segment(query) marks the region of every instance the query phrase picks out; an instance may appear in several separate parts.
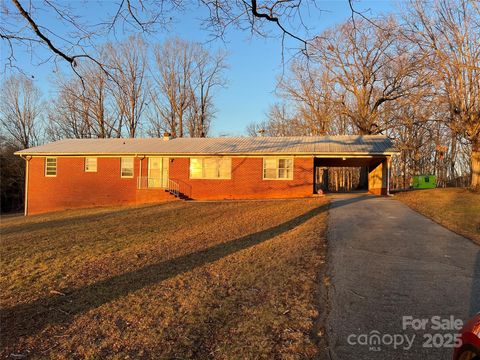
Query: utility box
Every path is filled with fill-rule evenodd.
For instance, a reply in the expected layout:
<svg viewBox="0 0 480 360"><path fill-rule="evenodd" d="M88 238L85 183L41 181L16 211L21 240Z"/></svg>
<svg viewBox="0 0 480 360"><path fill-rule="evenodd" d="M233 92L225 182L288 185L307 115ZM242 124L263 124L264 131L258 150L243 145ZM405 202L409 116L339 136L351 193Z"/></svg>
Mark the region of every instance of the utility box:
<svg viewBox="0 0 480 360"><path fill-rule="evenodd" d="M436 188L436 176L434 175L415 175L417 176L413 176L413 188L416 189L431 189Z"/></svg>

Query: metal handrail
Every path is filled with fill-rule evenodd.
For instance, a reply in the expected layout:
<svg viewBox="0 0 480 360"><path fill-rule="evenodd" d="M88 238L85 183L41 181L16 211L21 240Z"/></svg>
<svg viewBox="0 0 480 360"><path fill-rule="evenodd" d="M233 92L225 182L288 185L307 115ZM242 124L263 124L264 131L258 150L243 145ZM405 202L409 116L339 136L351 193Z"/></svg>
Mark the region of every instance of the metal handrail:
<svg viewBox="0 0 480 360"><path fill-rule="evenodd" d="M137 189L163 189L168 192L177 197L178 197L182 194L180 190L181 186L177 180L169 179L167 180L166 184L162 184L162 182L157 178L151 178L146 176L142 176L137 178Z"/></svg>
<svg viewBox="0 0 480 360"><path fill-rule="evenodd" d="M178 183L179 185L180 194L188 198L190 198L192 193L192 186L186 182L179 179L171 179L174 181Z"/></svg>
<svg viewBox="0 0 480 360"><path fill-rule="evenodd" d="M171 179L168 179L167 184L167 188L165 189L175 196L178 197L180 196L180 184L175 181Z"/></svg>
<svg viewBox="0 0 480 360"><path fill-rule="evenodd" d="M162 188L167 188L161 183L160 179L156 178L146 177L148 176L137 177L137 189Z"/></svg>

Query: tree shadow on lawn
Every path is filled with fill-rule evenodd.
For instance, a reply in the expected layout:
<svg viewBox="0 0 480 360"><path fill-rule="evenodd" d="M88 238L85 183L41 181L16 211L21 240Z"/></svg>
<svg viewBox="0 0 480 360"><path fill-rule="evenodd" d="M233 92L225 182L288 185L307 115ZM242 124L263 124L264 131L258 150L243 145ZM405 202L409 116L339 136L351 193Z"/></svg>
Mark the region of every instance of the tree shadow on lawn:
<svg viewBox="0 0 480 360"><path fill-rule="evenodd" d="M31 215L30 220L38 220L34 217L54 216L54 218L42 221L27 223L23 223L8 225L10 224L5 225L0 228L0 235L6 235L17 232L21 233L60 227L72 225L78 222L101 221L119 216L130 215L135 215L137 212L155 208L167 204L165 203L158 204L153 204L133 206L125 208L118 207L110 208L100 208L82 209L85 210L98 209L98 212L86 214L79 213L77 214L72 214L64 218L55 218L55 213L47 214Z"/></svg>
<svg viewBox="0 0 480 360"><path fill-rule="evenodd" d="M326 203L290 220L271 228L216 245L210 248L144 267L134 271L125 273L67 292L65 296L59 295L48 296L29 303L21 304L8 308L0 310L1 336L0 342L3 348L8 344L12 345L18 338L36 334L46 326L71 322L74 316L81 314L134 292L150 285L155 284L209 263L214 262L224 257L266 241L293 229L319 214L328 210L330 204ZM367 199L369 197L357 197L357 198L334 201L336 207Z"/></svg>

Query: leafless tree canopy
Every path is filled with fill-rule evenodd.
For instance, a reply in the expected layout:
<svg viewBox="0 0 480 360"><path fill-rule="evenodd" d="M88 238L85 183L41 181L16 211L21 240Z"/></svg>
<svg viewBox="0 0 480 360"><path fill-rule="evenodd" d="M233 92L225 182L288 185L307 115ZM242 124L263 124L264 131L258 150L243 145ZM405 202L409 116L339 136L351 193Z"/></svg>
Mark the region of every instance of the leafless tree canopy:
<svg viewBox="0 0 480 360"><path fill-rule="evenodd" d="M17 67L17 52L19 48L29 51L34 57L40 56L41 62L67 62L78 75L77 66L81 60L88 59L94 62L108 73L108 68L97 55L97 47L107 35L123 33L149 34L166 30L174 20L184 17L193 10L199 8L207 14L202 20L204 29L215 38L224 38L227 31L232 28L243 30L262 36L273 35L290 38L297 42L304 53L307 49L308 37L308 28L303 23L302 15L313 10L319 10L313 0L275 0L256 1L231 0L211 1L199 0L195 2L180 0L144 0L140 1L122 0L115 1L115 11L99 20L92 21L88 16L80 15L85 13L83 6L89 6L88 2L73 2L67 3L56 0L7 0L2 3L2 22L0 26L0 38L8 50L6 66ZM46 15L57 20L55 27L45 22ZM41 56L42 50L46 50L47 56Z"/></svg>
<svg viewBox="0 0 480 360"><path fill-rule="evenodd" d="M408 187L412 175L431 173L437 174L440 185L466 185L469 181L472 188L480 187L480 10L479 3L472 0L425 1L410 0L397 18L391 16L373 20L360 17L325 31L309 44L309 57L303 61L295 61L285 76L278 80L278 94L283 103L273 105L267 116L268 120L259 124L251 124L246 131L256 135L261 128L269 135L294 135L328 133L333 134L386 134L396 140L401 156L395 159L394 173L395 187Z"/></svg>
<svg viewBox="0 0 480 360"><path fill-rule="evenodd" d="M467 140L471 147L472 187L480 187L480 6L478 2L465 0L458 2L453 1L435 2L432 7L420 1L415 0L407 11L405 35L408 40L412 41L418 46L418 50L428 58L426 65L432 69L430 82L436 85L436 100L445 110L444 119L445 123L456 137Z"/></svg>
<svg viewBox="0 0 480 360"><path fill-rule="evenodd" d="M117 44L107 44L104 48L105 55L108 63L113 70L111 72L113 80L111 84L114 88L112 91L120 117L119 121L121 125L124 123L129 137L135 137L145 107L148 90L148 85L146 81L147 57L147 47L141 37L130 36L126 41Z"/></svg>
<svg viewBox="0 0 480 360"><path fill-rule="evenodd" d="M115 98L112 94L111 81L99 67L89 62L79 64L78 71L82 74L83 84L79 77L67 77L60 73L55 80L56 95L49 108L48 119L47 136L52 140L67 138L85 138L96 137L100 138L121 137L122 131L120 117L116 105Z"/></svg>
<svg viewBox="0 0 480 360"><path fill-rule="evenodd" d="M104 44L98 57L111 69L110 76L89 60L80 62L77 69L80 76L57 73L54 85L56 92L49 107L48 116L47 137L52 140L64 138L101 138L116 137L161 136L167 131L176 137L202 137L208 134L210 124L215 115L215 101L214 97L219 89L226 85L224 74L226 66L226 54L222 52L213 53L200 44L188 42L177 38L170 39L161 44L149 46L140 37L131 37L122 42Z"/></svg>
<svg viewBox="0 0 480 360"><path fill-rule="evenodd" d="M193 137L205 137L207 133L214 114L214 101L213 97L216 89L226 84L223 73L226 67L224 53L220 52L212 54L201 45L174 38L155 48L155 64L151 66L151 74L153 81L151 89L151 111L149 117L151 126L150 134L154 136L160 136L165 132L171 133L175 137L182 137L187 135Z"/></svg>
<svg viewBox="0 0 480 360"><path fill-rule="evenodd" d="M40 91L31 80L19 75L10 78L5 81L2 86L2 95L0 98L0 120L2 135L6 136L11 138L14 144L23 148L37 145L40 138L42 104Z"/></svg>

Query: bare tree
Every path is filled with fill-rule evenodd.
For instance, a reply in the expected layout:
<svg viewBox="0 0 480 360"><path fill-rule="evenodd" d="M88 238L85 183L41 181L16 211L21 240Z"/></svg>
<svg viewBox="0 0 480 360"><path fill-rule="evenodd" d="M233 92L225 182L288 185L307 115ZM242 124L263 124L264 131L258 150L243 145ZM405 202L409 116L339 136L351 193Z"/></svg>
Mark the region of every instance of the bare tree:
<svg viewBox="0 0 480 360"><path fill-rule="evenodd" d="M14 75L6 80L2 86L2 95L0 98L0 122L2 126L2 131L12 138L16 144L22 148L26 148L37 145L40 139L41 117L43 108L40 90L34 85L33 81L21 75Z"/></svg>
<svg viewBox="0 0 480 360"><path fill-rule="evenodd" d="M149 90L145 72L147 67L147 46L140 36L130 36L127 40L120 43L112 44L107 44L104 49L106 54L107 61L112 69L111 91L115 99L120 118L119 122L120 126L124 125L128 136L132 138L136 136L137 128L139 127L146 104Z"/></svg>
<svg viewBox="0 0 480 360"><path fill-rule="evenodd" d="M261 136L265 133L265 129L268 125L267 121L262 121L260 122L252 122L248 124L245 130L247 135L253 137Z"/></svg>
<svg viewBox="0 0 480 360"><path fill-rule="evenodd" d="M92 129L92 134L97 138L121 137L121 128L119 124L114 98L109 91L111 81L105 73L101 69L90 62L86 62L83 66L81 73L85 80L84 82L85 86L81 94L89 104L89 122Z"/></svg>
<svg viewBox="0 0 480 360"><path fill-rule="evenodd" d="M284 102L279 102L271 105L266 113L266 120L256 123L250 123L246 129L247 134L251 136L275 136L273 137L281 136L298 136L311 135L310 129L304 126L305 125L302 118L297 116L297 115L292 109L291 104Z"/></svg>
<svg viewBox="0 0 480 360"><path fill-rule="evenodd" d="M335 94L339 112L348 117L355 126L360 134L375 134L383 132L390 126L391 117L382 115L383 108L389 103L407 95L410 89L418 85L417 81L412 79L418 60L413 58L417 56L408 50L408 45L398 42L397 25L393 19L386 19L378 22L378 26L373 26L365 20L356 21L355 24L346 23L324 34L317 42L314 58L319 62L321 67L329 72L335 85L332 89Z"/></svg>
<svg viewBox="0 0 480 360"><path fill-rule="evenodd" d="M464 136L469 141L471 148L471 188L480 188L480 8L478 2L466 0L456 1L435 1L427 3L415 0L411 1L405 17L407 38L416 44L419 50L429 58L428 66L432 68L431 81L434 85L440 85L437 89L437 97L439 106L444 105L449 111L444 121L454 133Z"/></svg>
<svg viewBox="0 0 480 360"><path fill-rule="evenodd" d="M199 44L194 44L194 64L193 73L189 82L191 95L189 123L190 129L190 136L194 137L205 137L208 132L209 126L214 114L214 103L213 98L215 91L218 87L223 87L227 84L222 72L226 69L226 53L220 52L212 54Z"/></svg>
<svg viewBox="0 0 480 360"><path fill-rule="evenodd" d="M92 137L101 138L118 137L122 133L118 126L117 112L115 107L112 94L109 90L111 81L108 77L101 69L89 62L84 62L79 67L79 71L82 77L82 80L75 76L67 78L62 74L58 74L55 83L57 90L57 95L50 108L48 134L53 139L57 139L65 137L70 138L88 138Z"/></svg>
<svg viewBox="0 0 480 360"><path fill-rule="evenodd" d="M156 110L158 118L152 120L154 127L163 127L165 131L169 132L175 137L183 137L186 113L191 101L191 96L190 79L194 70L194 45L179 38L173 38L168 40L164 43L155 47L156 68L152 72L152 77L155 83L155 88L152 89L152 102Z"/></svg>
<svg viewBox="0 0 480 360"><path fill-rule="evenodd" d="M220 52L213 54L198 43L192 43L173 37L155 48L156 67L151 70L154 85L151 90L151 111L149 115L152 135L159 136L164 132L169 132L175 137L184 137L188 133L193 137L205 137L214 114L214 101L213 97L217 88L225 85L223 71L226 67L224 53Z"/></svg>
<svg viewBox="0 0 480 360"><path fill-rule="evenodd" d="M332 97L333 93L333 83L327 71L311 67L308 62L294 61L289 70L289 74L280 78L278 84L280 96L293 105L296 114L295 118L297 122L296 127L302 134L309 135L324 135L329 133L335 111L335 103Z"/></svg>
<svg viewBox="0 0 480 360"><path fill-rule="evenodd" d="M54 0L45 0L25 3L21 0L11 0L2 3L2 22L0 26L0 39L5 43L8 50L5 56L7 65L11 67L17 67L15 50L21 48L41 59L41 63L61 60L67 62L78 75L76 68L80 59L88 59L95 63L108 73L108 69L102 61L95 56L95 46L110 33L137 33L150 34L162 30L176 18L182 17L196 5L184 0L165 1L161 0L144 0L138 3L130 0L119 1L114 12L95 21L83 14L90 14L84 8L91 3L77 2L64 3ZM298 43L301 51L306 53L308 38L308 29L303 20L303 14L317 8L314 0L241 1L208 1L200 0L198 4L206 10L206 16L202 19L204 28L214 37L223 38L230 27L262 36L278 35L282 38L289 37ZM267 23L275 25L276 31L265 31ZM49 24L42 22L42 18L49 18Z"/></svg>
<svg viewBox="0 0 480 360"><path fill-rule="evenodd" d="M407 96L409 91L419 85L418 78L414 76L416 68L420 62L416 53L409 51L409 45L399 41L397 25L393 18L387 18L380 21L374 26L368 21L364 19L351 23L345 23L325 33L316 40L314 57L323 71L327 71L334 84L331 88L334 95L338 114L348 117L358 133L363 135L383 133L391 127L395 118L392 112L394 102L403 97ZM367 169L363 168L361 173L359 187L367 188Z"/></svg>
<svg viewBox="0 0 480 360"><path fill-rule="evenodd" d="M82 86L80 81L73 80L57 79L57 95L55 99L51 104L49 108L47 132L47 136L52 140L58 140L64 138L88 138L92 137L92 128L90 124L90 104L86 97L82 95Z"/></svg>
<svg viewBox="0 0 480 360"><path fill-rule="evenodd" d="M332 134L385 134L396 140L401 156L394 162L394 176L397 187L409 187L412 175L436 173L439 187L465 184L466 174L471 173L471 187L478 187L479 166L479 88L480 16L478 3L473 1L410 1L403 25L389 17L373 22L366 19L349 22L321 34L311 46L309 61L302 62L296 61L279 83L279 94L285 101L280 105L273 105L266 121L250 125L247 131L253 134L263 128L267 134L294 135L307 135L326 132ZM335 188L342 188L343 170L334 174ZM366 169L361 169L360 186L366 182ZM466 166L465 155L469 152L471 172Z"/></svg>
<svg viewBox="0 0 480 360"><path fill-rule="evenodd" d="M91 6L91 4L80 2L62 2L54 0L30 1L25 3L21 0L11 0L3 2L1 7L2 19L0 26L0 38L5 44L8 50L5 54L7 66L17 68L15 52L17 48L22 48L38 58L40 63L64 61L69 64L74 72L81 77L77 69L79 61L87 59L95 63L108 74L108 69L97 55L96 44L111 33L121 32L126 33L137 32L150 33L165 28L166 24L170 23L172 14L182 7L182 1L145 0L139 3L128 0L121 1L113 14L99 17L97 21L92 21L91 12L85 11L85 6ZM50 19L48 23L41 21L46 18Z"/></svg>
<svg viewBox="0 0 480 360"><path fill-rule="evenodd" d="M438 120L442 117L443 112L436 108L436 104L433 101L428 87L417 88L417 91L409 93L409 96L399 99L398 104L391 114L394 118L392 125L387 133L391 138L395 139L396 148L400 151L400 156L393 158L393 175L395 187L400 188L408 188L413 175L439 173L440 163L436 157L436 145L442 141L445 129L437 126L441 124Z"/></svg>

